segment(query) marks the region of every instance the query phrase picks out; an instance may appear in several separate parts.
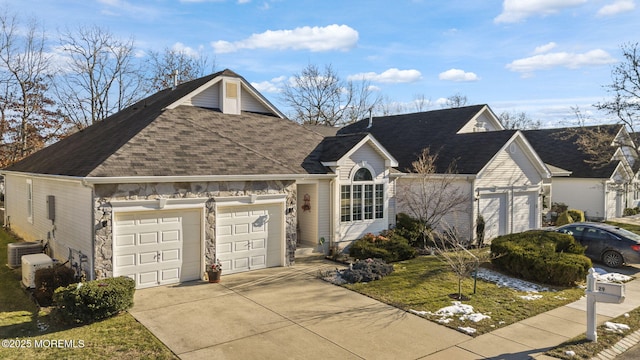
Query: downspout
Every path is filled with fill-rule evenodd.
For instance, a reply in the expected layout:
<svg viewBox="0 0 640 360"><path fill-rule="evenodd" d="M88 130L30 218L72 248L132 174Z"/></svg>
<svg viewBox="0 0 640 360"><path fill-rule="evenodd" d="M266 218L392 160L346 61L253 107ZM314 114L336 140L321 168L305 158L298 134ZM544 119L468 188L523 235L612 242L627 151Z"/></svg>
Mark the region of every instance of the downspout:
<svg viewBox="0 0 640 360"><path fill-rule="evenodd" d="M336 223L335 225L336 218L336 214L335 212L336 206L335 191L334 187L336 182L334 177L330 182L330 215L331 219L330 224L330 234L329 241L328 250L332 248L334 241ZM324 253L324 246L323 251ZM323 255L329 255L328 254Z"/></svg>
<svg viewBox="0 0 640 360"><path fill-rule="evenodd" d="M95 201L95 190L93 186L86 181L84 178L81 182L82 186L91 190L91 206L89 210L91 215L90 232L92 235L91 240L91 256L89 276L88 281L95 280L95 262L96 258L95 249L95 243L96 239L95 232L95 212L93 208Z"/></svg>

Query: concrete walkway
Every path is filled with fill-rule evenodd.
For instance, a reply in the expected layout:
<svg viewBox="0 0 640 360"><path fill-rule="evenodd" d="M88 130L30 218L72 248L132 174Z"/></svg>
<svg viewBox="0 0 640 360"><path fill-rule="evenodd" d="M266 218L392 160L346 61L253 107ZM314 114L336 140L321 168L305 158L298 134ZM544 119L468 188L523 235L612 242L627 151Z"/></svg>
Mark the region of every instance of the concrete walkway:
<svg viewBox="0 0 640 360"><path fill-rule="evenodd" d="M198 282L140 290L135 294L135 304L130 313L182 359L448 359L547 359L543 352L565 341L586 332L586 300L584 299L474 338L430 321L318 279L318 270L335 269L335 264L316 258L297 260L296 265L288 268L275 268L224 276L219 284ZM622 304L597 304L598 321L602 323L640 306L640 279L626 284L626 301ZM637 273L640 269L628 266L626 273Z"/></svg>

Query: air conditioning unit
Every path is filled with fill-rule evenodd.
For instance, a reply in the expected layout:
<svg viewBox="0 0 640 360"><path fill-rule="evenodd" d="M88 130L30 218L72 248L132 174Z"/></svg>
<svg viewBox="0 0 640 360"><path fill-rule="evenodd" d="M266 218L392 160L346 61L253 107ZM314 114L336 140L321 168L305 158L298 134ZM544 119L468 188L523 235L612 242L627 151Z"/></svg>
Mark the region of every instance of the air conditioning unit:
<svg viewBox="0 0 640 360"><path fill-rule="evenodd" d="M35 273L37 269L52 267L54 262L48 255L40 253L41 254L36 254L24 255L21 260L22 262L22 282L25 287L30 288L35 288Z"/></svg>
<svg viewBox="0 0 640 360"><path fill-rule="evenodd" d="M21 259L23 255L42 253L43 247L41 242L17 242L13 243L8 243L8 261L7 265L11 268L16 268L21 266Z"/></svg>

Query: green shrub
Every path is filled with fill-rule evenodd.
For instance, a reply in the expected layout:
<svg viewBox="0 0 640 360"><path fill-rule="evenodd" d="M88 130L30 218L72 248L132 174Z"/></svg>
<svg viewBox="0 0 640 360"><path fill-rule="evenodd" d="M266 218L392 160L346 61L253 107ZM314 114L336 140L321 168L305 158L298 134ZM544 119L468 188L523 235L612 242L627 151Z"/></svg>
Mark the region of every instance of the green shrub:
<svg viewBox="0 0 640 360"><path fill-rule="evenodd" d="M396 227L394 230L396 234L401 236L407 239L412 246L420 246L422 239L421 225L419 221L411 217L405 213L399 213L396 217Z"/></svg>
<svg viewBox="0 0 640 360"><path fill-rule="evenodd" d="M556 225L559 226L569 224L574 222L574 220L569 213L569 211L564 211L558 215L558 217L556 221Z"/></svg>
<svg viewBox="0 0 640 360"><path fill-rule="evenodd" d="M49 306L52 304L54 291L59 287L65 287L72 283L76 280L74 270L61 264L57 264L52 267L37 269L34 278L35 287L34 292L34 296L40 306Z"/></svg>
<svg viewBox="0 0 640 360"><path fill-rule="evenodd" d="M387 263L380 259L373 259L369 258L365 260L358 260L348 269L342 271L341 276L347 283L368 282L378 280L387 275L393 272L393 265Z"/></svg>
<svg viewBox="0 0 640 360"><path fill-rule="evenodd" d="M584 256L584 247L577 243L572 236L555 232L543 231L529 231L527 232L501 236L493 240L491 246L492 264L502 271L524 279L553 285L570 286L576 282L584 280L591 265L591 260Z"/></svg>
<svg viewBox="0 0 640 360"><path fill-rule="evenodd" d="M349 249L349 255L357 259L379 258L387 262L392 262L410 259L416 257L416 250L409 244L408 240L392 231L385 231L379 235L367 234L361 238L353 242Z"/></svg>
<svg viewBox="0 0 640 360"><path fill-rule="evenodd" d="M570 209L568 210L567 210L570 217L572 218L573 222L584 222L585 220L585 218L584 211L579 210L575 209Z"/></svg>
<svg viewBox="0 0 640 360"><path fill-rule="evenodd" d="M624 211L623 215L625 216L629 216L636 215L640 213L640 208L638 207L634 207L636 208L625 208Z"/></svg>
<svg viewBox="0 0 640 360"><path fill-rule="evenodd" d="M108 318L128 309L133 305L133 297L135 290L135 281L127 277L116 277L74 284L56 290L54 294L54 302L61 315L66 321L74 323L87 323L102 319Z"/></svg>

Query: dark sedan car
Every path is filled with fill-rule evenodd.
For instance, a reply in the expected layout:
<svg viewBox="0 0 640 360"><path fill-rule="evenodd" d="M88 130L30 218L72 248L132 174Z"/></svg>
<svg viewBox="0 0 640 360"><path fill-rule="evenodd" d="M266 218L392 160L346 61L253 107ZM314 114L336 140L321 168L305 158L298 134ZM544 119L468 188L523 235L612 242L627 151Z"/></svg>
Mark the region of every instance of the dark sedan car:
<svg viewBox="0 0 640 360"><path fill-rule="evenodd" d="M572 235L579 243L586 247L585 255L596 261L601 261L606 265L613 268L620 267L623 263L630 264L640 264L640 235L618 227L606 224L598 223L581 222L579 223L573 223L558 227L555 231Z"/></svg>

